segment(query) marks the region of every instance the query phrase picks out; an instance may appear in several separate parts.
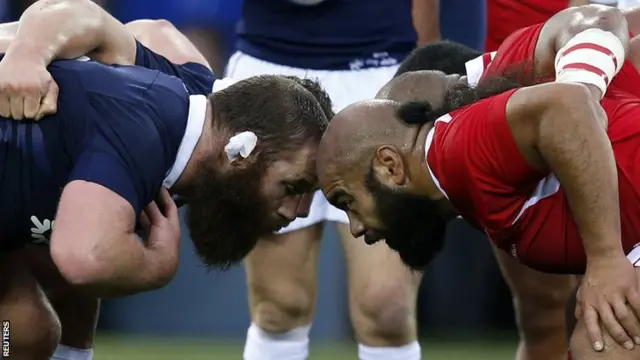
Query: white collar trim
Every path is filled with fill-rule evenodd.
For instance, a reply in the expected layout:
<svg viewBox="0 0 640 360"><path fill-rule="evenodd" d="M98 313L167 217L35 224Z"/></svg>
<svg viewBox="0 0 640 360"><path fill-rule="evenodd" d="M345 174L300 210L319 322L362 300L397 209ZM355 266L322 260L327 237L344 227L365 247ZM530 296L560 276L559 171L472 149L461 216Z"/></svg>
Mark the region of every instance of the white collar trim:
<svg viewBox="0 0 640 360"><path fill-rule="evenodd" d="M206 117L207 103L207 97L203 95L191 95L189 98L189 110L187 123L184 135L178 150L174 164L168 172L163 182L163 186L168 189L172 187L177 181L184 171L188 163L203 132Z"/></svg>
<svg viewBox="0 0 640 360"><path fill-rule="evenodd" d="M441 186L439 182L431 168L428 162L428 152L433 142L435 131L436 124L439 122L447 122L451 121L451 116L448 114L446 114L441 117L437 119L432 127L429 131L426 138L425 145L425 163L429 172L431 178L434 183L440 192L448 199L448 196Z"/></svg>

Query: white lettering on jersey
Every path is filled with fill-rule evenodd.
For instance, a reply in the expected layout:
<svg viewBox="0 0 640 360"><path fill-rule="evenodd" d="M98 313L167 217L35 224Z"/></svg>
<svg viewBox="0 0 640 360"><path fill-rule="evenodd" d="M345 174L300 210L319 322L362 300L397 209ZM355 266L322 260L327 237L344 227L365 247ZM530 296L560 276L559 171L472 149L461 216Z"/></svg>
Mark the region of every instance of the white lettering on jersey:
<svg viewBox="0 0 640 360"><path fill-rule="evenodd" d="M465 63L465 66L467 74L467 82L470 87L475 87L478 83L486 70L494 59L496 55L496 51L490 53L486 53L480 56Z"/></svg>
<svg viewBox="0 0 640 360"><path fill-rule="evenodd" d="M41 222L36 216L31 216L31 221L33 226L35 226L31 228L31 236L34 240L33 243L40 244L49 244L51 232L55 226L55 220L51 221L49 219L45 219Z"/></svg>
<svg viewBox="0 0 640 360"><path fill-rule="evenodd" d="M298 5L306 6L310 6L317 5L326 0L288 0L291 2Z"/></svg>

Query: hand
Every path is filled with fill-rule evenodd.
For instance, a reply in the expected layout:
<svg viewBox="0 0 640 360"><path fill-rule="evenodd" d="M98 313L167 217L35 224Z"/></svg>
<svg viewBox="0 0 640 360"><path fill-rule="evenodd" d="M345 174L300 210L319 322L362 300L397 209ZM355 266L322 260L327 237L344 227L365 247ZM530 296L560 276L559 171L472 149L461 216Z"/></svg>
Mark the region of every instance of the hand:
<svg viewBox="0 0 640 360"><path fill-rule="evenodd" d="M45 63L25 58L6 56L0 62L0 116L17 120L27 119L40 120L45 116L54 114L57 110L57 101L59 90L57 85L48 71Z"/></svg>
<svg viewBox="0 0 640 360"><path fill-rule="evenodd" d="M166 247L173 248L177 250L179 246L180 232L179 216L177 206L168 191L163 187L159 193L157 199L149 204L143 211L138 220L139 225L145 230L148 236L147 243L147 248Z"/></svg>
<svg viewBox="0 0 640 360"><path fill-rule="evenodd" d="M593 345L594 350L599 351L604 350L604 345L600 321L610 336L620 345L630 350L634 347L633 343L640 345L640 326L637 315L640 315L640 297L637 273L633 266L624 255L620 255L590 260L584 277L577 294L576 317L583 316L589 337Z"/></svg>

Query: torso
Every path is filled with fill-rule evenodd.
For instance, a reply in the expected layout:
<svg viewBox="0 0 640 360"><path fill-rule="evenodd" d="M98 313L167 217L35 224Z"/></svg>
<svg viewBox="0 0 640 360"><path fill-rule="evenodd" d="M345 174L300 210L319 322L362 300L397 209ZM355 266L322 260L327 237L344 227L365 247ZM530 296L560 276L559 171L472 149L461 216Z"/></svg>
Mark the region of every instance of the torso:
<svg viewBox="0 0 640 360"><path fill-rule="evenodd" d="M521 155L506 123L504 112L507 101L513 90L453 112L436 123L434 137L427 154L428 166L457 211L464 217L481 228L499 248L513 256L526 265L546 272L565 273L582 273L587 265L581 240L559 181L552 174L540 172L532 168ZM609 118L609 133L618 167L623 249L628 253L640 240L640 172L637 165L640 160L640 154L636 150L640 143L640 100L623 101L606 99L601 102Z"/></svg>
<svg viewBox="0 0 640 360"><path fill-rule="evenodd" d="M296 68L327 70L344 70L396 65L415 47L417 36L412 25L411 0L380 0L376 1L354 0L331 0L313 1L311 5L305 5L299 0L247 0L244 5L242 21L239 26L238 50L265 61Z"/></svg>
<svg viewBox="0 0 640 360"><path fill-rule="evenodd" d="M0 176L0 247L23 242L47 243L62 190L70 180L103 176L109 178L108 165L101 162L102 156L113 156L132 172L132 182L149 188L149 194L157 192L175 159L186 126L189 100L189 96L180 80L155 71L136 67L109 67L89 61L55 61L49 69L60 89L58 112L37 123L0 119L0 160L3 164ZM155 104L156 100L151 98L162 92L163 104ZM151 113L164 114L161 118L146 115ZM157 90L146 93L152 87ZM136 172L146 172L138 176ZM148 194L141 194L144 199Z"/></svg>

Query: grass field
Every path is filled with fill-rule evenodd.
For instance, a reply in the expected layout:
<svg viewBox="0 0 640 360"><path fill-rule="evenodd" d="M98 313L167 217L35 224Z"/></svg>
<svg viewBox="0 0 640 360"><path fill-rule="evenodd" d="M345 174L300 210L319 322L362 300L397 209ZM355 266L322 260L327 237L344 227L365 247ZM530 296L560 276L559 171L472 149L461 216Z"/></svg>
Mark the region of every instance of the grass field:
<svg viewBox="0 0 640 360"><path fill-rule="evenodd" d="M241 360L242 344L240 343L205 340L193 340L159 339L102 335L98 338L95 348L95 360L102 360L226 360ZM425 360L510 360L514 359L515 341L458 342L444 341L435 342L425 341L422 346ZM356 360L356 345L345 343L343 344L329 344L312 347L311 360Z"/></svg>

